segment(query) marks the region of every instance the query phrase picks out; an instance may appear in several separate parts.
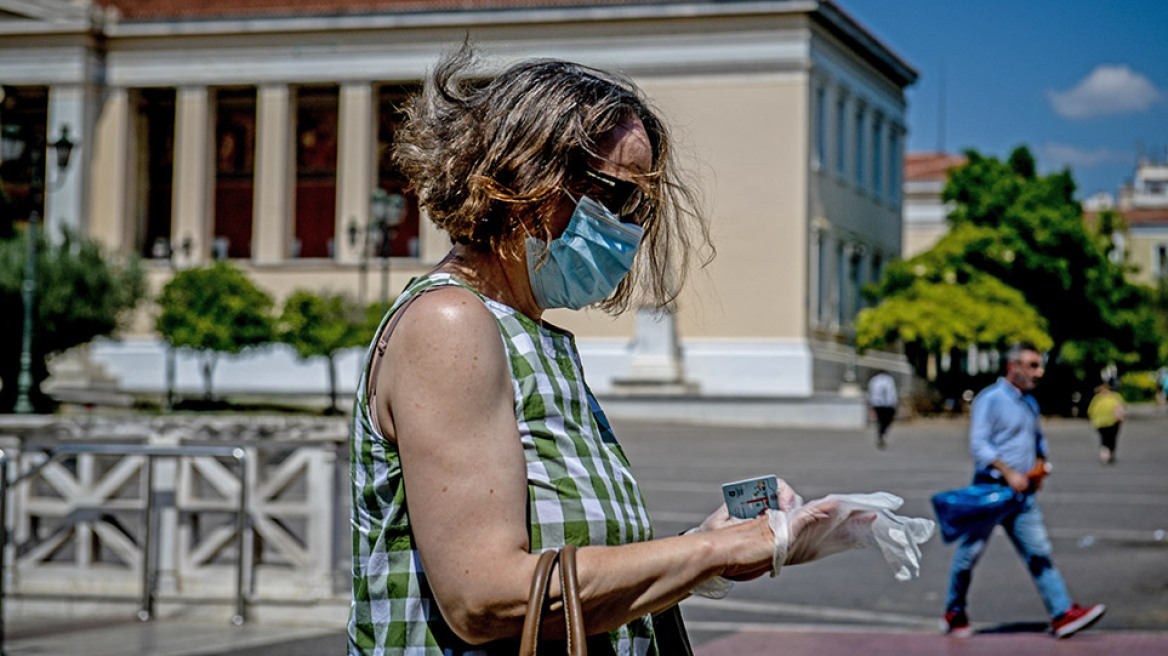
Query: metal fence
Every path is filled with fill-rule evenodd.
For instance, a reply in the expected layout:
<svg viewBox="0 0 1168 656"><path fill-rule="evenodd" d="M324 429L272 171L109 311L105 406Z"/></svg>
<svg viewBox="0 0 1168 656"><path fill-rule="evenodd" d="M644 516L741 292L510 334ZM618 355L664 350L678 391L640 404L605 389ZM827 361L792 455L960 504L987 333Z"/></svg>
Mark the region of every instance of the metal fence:
<svg viewBox="0 0 1168 656"><path fill-rule="evenodd" d="M342 425L288 424L285 420L237 422L219 420L188 425L177 431L173 422L110 423L99 427L73 422L17 431L0 449L0 545L0 655L3 649L5 601L16 598L137 602L139 619L153 620L157 603L231 605L234 624L247 622L249 605L294 599L303 604L334 598L347 589L348 550L341 521L347 517Z"/></svg>

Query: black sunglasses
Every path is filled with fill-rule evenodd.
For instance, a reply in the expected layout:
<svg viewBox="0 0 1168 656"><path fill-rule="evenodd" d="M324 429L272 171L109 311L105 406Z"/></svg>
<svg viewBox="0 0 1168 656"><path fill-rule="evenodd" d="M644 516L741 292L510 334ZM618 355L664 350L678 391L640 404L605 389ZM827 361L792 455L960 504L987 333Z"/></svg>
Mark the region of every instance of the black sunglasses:
<svg viewBox="0 0 1168 656"><path fill-rule="evenodd" d="M584 168L584 176L606 192L607 199L596 199L613 213L623 222L634 222L638 212L646 202L646 195L639 185L631 181L614 177L589 168Z"/></svg>

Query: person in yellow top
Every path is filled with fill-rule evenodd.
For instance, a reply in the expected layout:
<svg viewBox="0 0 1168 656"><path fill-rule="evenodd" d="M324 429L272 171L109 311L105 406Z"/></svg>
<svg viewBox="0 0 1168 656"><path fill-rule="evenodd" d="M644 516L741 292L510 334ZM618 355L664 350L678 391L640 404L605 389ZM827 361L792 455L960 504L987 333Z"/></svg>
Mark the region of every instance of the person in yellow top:
<svg viewBox="0 0 1168 656"><path fill-rule="evenodd" d="M1088 407L1087 415L1092 426L1098 431L1100 438L1100 460L1102 464L1107 465L1114 464L1116 459L1116 449L1118 434L1124 420L1125 414L1123 400L1120 394L1115 391L1116 381L1112 380L1102 380L1095 388L1095 394Z"/></svg>

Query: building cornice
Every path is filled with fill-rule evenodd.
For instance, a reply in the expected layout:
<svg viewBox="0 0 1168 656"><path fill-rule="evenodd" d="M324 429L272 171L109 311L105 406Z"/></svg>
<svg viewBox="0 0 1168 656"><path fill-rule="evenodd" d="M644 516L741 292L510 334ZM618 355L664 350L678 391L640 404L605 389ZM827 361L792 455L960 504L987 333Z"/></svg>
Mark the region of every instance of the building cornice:
<svg viewBox="0 0 1168 656"><path fill-rule="evenodd" d="M915 83L919 76L918 72L905 62L889 48L873 36L851 17L830 0L824 0L820 2L808 3L817 5L816 10L809 12L813 17L830 32L847 44L870 57L874 66L900 86L904 87Z"/></svg>
<svg viewBox="0 0 1168 656"><path fill-rule="evenodd" d="M32 36L87 33L101 32L110 14L101 7L87 4L79 4L62 0L0 0L0 37L28 35Z"/></svg>
<svg viewBox="0 0 1168 656"><path fill-rule="evenodd" d="M821 3L816 0L766 0L708 3L675 3L575 6L507 7L451 10L387 11L357 14L305 16L263 16L253 17L136 21L118 21L107 24L106 33L112 37L146 37L196 35L227 35L245 33L275 33L366 30L430 27L434 28L489 25L535 24L662 19L725 17L804 14L816 11Z"/></svg>

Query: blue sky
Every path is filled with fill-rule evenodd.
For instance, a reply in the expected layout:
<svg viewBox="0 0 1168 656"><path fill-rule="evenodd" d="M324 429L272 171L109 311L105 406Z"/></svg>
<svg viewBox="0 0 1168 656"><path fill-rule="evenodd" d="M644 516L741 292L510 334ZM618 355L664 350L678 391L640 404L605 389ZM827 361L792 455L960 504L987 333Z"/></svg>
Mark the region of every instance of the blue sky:
<svg viewBox="0 0 1168 656"><path fill-rule="evenodd" d="M934 151L940 144L951 153L969 148L1003 158L1017 145L1028 145L1045 173L1069 165L1078 184L1080 199L1100 190L1115 193L1121 184L1132 177L1141 144L1145 154L1163 162L1168 144L1168 0L1101 1L1097 0L836 0L839 5L921 73L917 83L908 89L909 151ZM945 111L943 139L938 118L943 94Z"/></svg>

